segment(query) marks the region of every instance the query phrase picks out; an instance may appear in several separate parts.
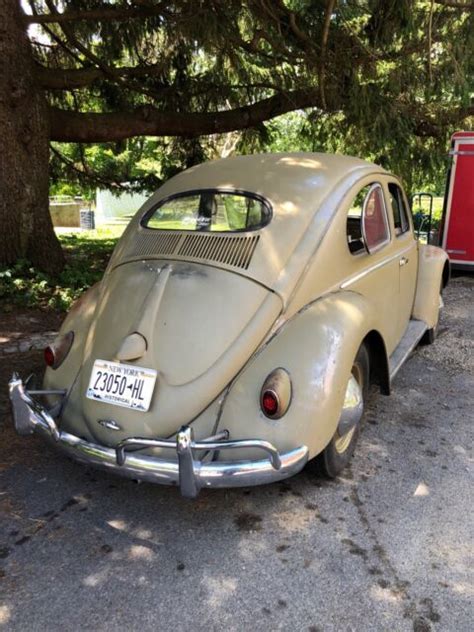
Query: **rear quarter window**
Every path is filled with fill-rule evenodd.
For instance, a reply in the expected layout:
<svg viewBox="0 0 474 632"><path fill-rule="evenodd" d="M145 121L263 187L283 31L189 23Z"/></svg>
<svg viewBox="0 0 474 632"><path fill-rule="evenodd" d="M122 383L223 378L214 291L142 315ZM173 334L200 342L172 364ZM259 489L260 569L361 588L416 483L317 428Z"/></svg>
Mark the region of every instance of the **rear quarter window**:
<svg viewBox="0 0 474 632"><path fill-rule="evenodd" d="M349 251L354 255L365 253L372 253L384 246L390 239L390 235L382 187L379 183L373 183L363 187L354 198L348 211L346 228Z"/></svg>
<svg viewBox="0 0 474 632"><path fill-rule="evenodd" d="M373 253L383 247L390 239L390 235L387 215L382 187L378 184L374 184L371 188L364 202L362 221L362 230L365 243L369 253Z"/></svg>

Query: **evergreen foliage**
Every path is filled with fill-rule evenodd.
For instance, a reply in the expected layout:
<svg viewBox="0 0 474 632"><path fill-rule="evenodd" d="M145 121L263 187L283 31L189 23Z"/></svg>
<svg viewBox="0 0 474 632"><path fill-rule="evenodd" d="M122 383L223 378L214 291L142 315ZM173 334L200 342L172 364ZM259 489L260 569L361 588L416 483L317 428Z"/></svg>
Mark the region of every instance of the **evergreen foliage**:
<svg viewBox="0 0 474 632"><path fill-rule="evenodd" d="M122 181L149 191L178 170L232 151L240 152L293 150L336 151L369 158L402 175L410 190L428 186L439 191L444 177L449 136L455 129L473 126L474 68L474 3L467 0L182 0L167 3L156 0L29 0L31 15L25 18L29 22L38 79L46 90L51 110L51 138L70 142L52 143L52 177L56 183L67 180L119 189ZM102 113L91 120L90 113Z"/></svg>

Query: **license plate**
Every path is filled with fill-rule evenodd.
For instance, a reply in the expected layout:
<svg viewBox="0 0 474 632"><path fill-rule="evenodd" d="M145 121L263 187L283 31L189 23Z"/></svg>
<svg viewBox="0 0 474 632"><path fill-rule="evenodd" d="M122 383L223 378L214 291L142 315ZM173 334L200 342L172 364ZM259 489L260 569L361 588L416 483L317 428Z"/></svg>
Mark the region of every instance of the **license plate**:
<svg viewBox="0 0 474 632"><path fill-rule="evenodd" d="M94 364L88 388L86 394L87 398L141 411L146 412L149 408L155 384L157 374L155 370L96 359Z"/></svg>

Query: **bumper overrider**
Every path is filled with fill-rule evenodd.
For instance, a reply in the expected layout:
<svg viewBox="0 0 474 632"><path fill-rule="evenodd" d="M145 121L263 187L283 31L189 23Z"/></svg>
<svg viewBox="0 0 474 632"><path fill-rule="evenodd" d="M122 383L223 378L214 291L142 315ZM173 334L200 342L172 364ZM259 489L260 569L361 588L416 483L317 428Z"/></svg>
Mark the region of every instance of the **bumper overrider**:
<svg viewBox="0 0 474 632"><path fill-rule="evenodd" d="M87 465L107 470L129 478L167 485L179 485L182 496L195 498L202 487L222 488L260 485L288 478L301 470L308 460L308 449L305 445L282 454L269 442L257 439L231 440L227 431L200 441L194 441L192 426L183 426L178 432L175 439L147 438L133 437L123 440L113 448L89 442L60 429L54 418L61 406L48 410L33 397L50 394L65 395L65 391L28 391L20 378L15 373L8 385L15 429L20 436L38 432L74 459ZM250 449L260 449L267 457L260 460L214 461L209 458L217 451L229 449ZM177 458L166 459L137 454L141 449L166 448L174 451ZM204 451L208 459L195 460L193 451Z"/></svg>

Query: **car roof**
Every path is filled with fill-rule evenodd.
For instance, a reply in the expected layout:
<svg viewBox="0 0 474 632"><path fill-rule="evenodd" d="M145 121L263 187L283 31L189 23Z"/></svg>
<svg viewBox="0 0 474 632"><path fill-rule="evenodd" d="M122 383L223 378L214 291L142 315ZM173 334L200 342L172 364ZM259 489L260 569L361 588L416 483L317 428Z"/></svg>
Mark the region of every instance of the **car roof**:
<svg viewBox="0 0 474 632"><path fill-rule="evenodd" d="M167 181L140 209L125 232L114 254L111 267L136 259L167 257L173 259L197 260L233 270L258 282L285 297L289 296L291 289L324 236L344 197L362 178L387 174L385 170L377 165L360 159L341 155L302 152L296 153L262 154L230 157L206 163L190 168ZM213 188L217 189L247 191L261 196L268 200L273 210L273 216L269 224L258 230L241 233L213 233L157 230L141 227L141 220L157 204L175 194ZM222 252L232 253L235 248L246 247L243 240L247 240L251 254L245 264L237 268L234 264L224 262ZM195 242L206 242L219 253L219 259L215 256L181 254L196 251Z"/></svg>
<svg viewBox="0 0 474 632"><path fill-rule="evenodd" d="M357 158L336 154L295 152L293 153L272 153L230 157L208 162L192 167L172 178L159 189L153 198L154 203L173 194L195 189L210 188L235 189L259 194L269 200L277 214L289 202L298 206L300 212L312 214L328 194L341 180L347 179L357 171L380 172L384 170L377 165Z"/></svg>

